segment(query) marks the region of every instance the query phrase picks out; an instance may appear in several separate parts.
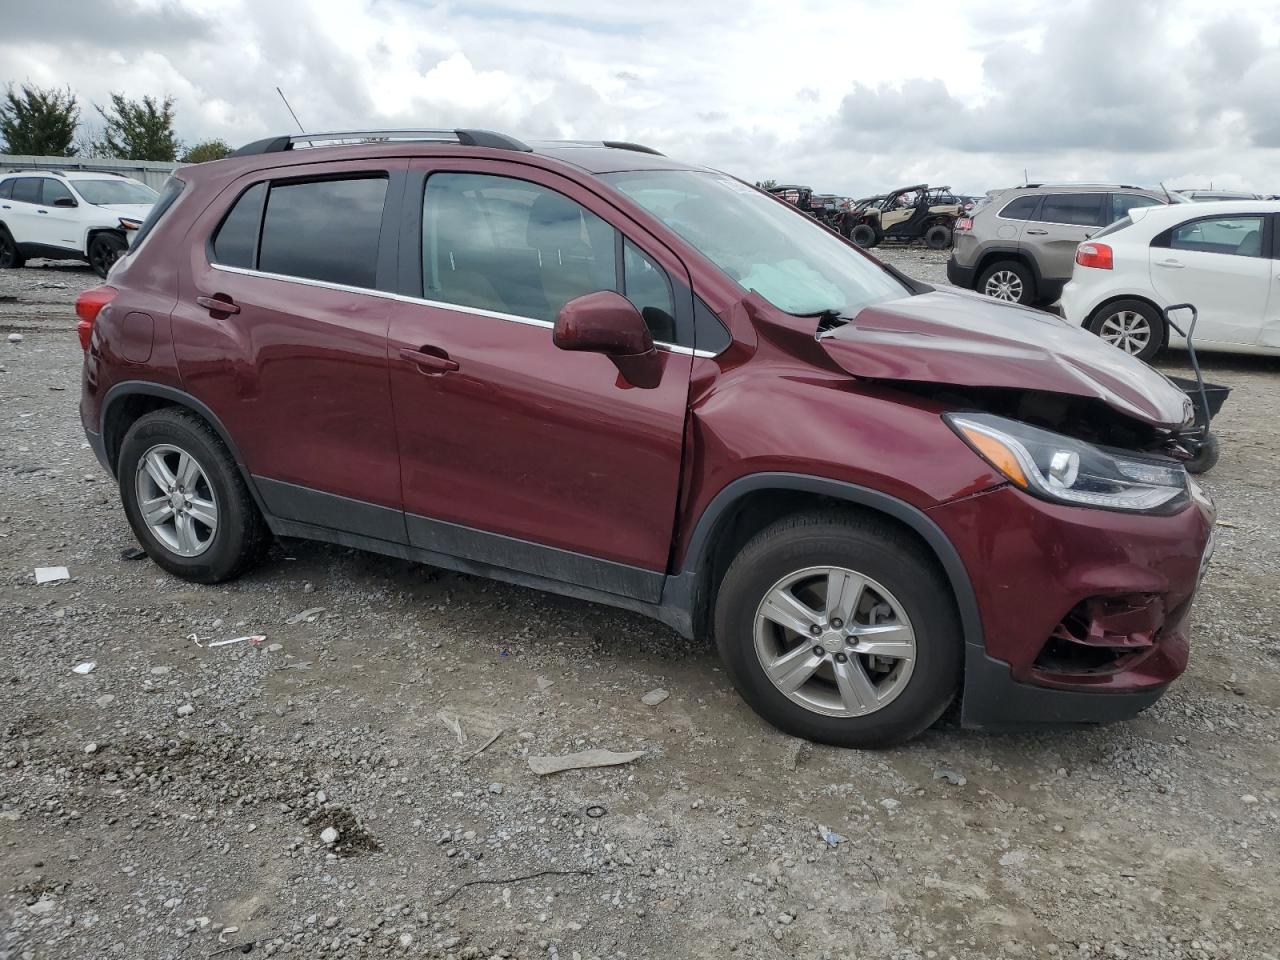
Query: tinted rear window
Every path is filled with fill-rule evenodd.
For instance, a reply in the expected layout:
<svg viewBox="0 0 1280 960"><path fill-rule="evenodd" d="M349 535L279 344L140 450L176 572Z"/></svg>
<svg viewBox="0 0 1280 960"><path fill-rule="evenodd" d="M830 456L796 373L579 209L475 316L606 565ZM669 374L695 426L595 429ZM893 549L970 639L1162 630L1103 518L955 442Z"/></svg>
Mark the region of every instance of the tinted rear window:
<svg viewBox="0 0 1280 960"><path fill-rule="evenodd" d="M256 263L256 254L264 200L267 190L266 183L258 183L242 194L223 221L213 241L213 261L220 264L252 269Z"/></svg>
<svg viewBox="0 0 1280 960"><path fill-rule="evenodd" d="M999 216L1005 219L1020 220L1027 220L1031 218L1039 201L1039 196L1023 196L1015 199L1009 203L1000 211Z"/></svg>
<svg viewBox="0 0 1280 960"><path fill-rule="evenodd" d="M1037 220L1042 222L1071 225L1087 225L1100 226L1110 221L1109 209L1104 219L1103 209L1107 194L1063 194L1061 195L1047 195Z"/></svg>
<svg viewBox="0 0 1280 960"><path fill-rule="evenodd" d="M384 177L273 184L269 192L259 248L258 269L266 272L352 286L371 288L375 286L378 246L387 181Z"/></svg>
<svg viewBox="0 0 1280 960"><path fill-rule="evenodd" d="M185 186L185 182L175 177L170 177L163 186L158 199L148 213L137 233L130 243L130 248L135 251L158 222L171 207L181 193Z"/></svg>
<svg viewBox="0 0 1280 960"><path fill-rule="evenodd" d="M11 196L13 181L13 179L0 181L0 199L9 199Z"/></svg>
<svg viewBox="0 0 1280 960"><path fill-rule="evenodd" d="M32 203L40 203L41 189L41 178L33 177L23 177L15 180L12 195L12 200Z"/></svg>

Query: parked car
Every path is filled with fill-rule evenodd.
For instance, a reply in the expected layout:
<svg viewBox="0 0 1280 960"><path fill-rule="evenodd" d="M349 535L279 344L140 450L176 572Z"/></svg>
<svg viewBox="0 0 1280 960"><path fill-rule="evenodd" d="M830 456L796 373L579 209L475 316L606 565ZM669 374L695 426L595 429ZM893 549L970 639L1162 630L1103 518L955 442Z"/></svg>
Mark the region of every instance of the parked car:
<svg viewBox="0 0 1280 960"><path fill-rule="evenodd" d="M1184 338L1165 324L1161 311L1170 304L1193 303L1199 312L1194 342L1197 349L1280 355L1280 201L1220 201L1137 210L1078 247L1072 279L1061 294L1063 317L1092 331L1105 341L1147 361L1168 344L1183 346Z"/></svg>
<svg viewBox="0 0 1280 960"><path fill-rule="evenodd" d="M1177 193L1194 202L1207 202L1221 200L1256 200L1264 198L1257 194L1241 191L1226 191L1207 189L1198 189L1194 190L1182 190Z"/></svg>
<svg viewBox="0 0 1280 960"><path fill-rule="evenodd" d="M104 279L117 258L128 248L127 236L138 228L158 197L155 191L141 182L116 174L31 170L0 176L0 268L22 267L28 258L75 259L88 261L98 275Z"/></svg>
<svg viewBox="0 0 1280 960"><path fill-rule="evenodd" d="M974 726L1122 719L1154 702L1187 665L1189 608L1210 549L1213 509L1179 462L1191 403L1160 374L1058 318L911 280L777 199L731 177L630 144L526 143L492 131L423 131L276 137L177 173L107 285L83 293L76 306L85 354L81 414L91 448L118 480L124 511L139 542L159 567L196 583L224 582L255 565L272 536L323 540L609 604L656 617L688 637L713 636L735 687L760 715L792 734L847 746L886 746L929 727L963 687L962 722Z"/></svg>
<svg viewBox="0 0 1280 960"><path fill-rule="evenodd" d="M1175 194L1123 185L1091 184L1034 184L1004 190L955 224L953 252L946 267L950 283L1006 301L1030 305L1054 303L1072 272L1076 246L1135 207L1184 201Z"/></svg>

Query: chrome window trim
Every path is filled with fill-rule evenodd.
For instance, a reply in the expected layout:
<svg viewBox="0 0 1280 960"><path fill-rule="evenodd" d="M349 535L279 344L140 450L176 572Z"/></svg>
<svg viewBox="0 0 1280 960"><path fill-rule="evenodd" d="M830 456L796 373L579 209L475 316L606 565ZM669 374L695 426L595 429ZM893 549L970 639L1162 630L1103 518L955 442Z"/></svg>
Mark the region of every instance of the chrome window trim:
<svg viewBox="0 0 1280 960"><path fill-rule="evenodd" d="M536 318L509 314L447 302L409 296L378 289L365 288L238 267L209 263L212 269L233 274L258 277L342 292L370 296L382 299L427 306L549 329L554 329L554 323ZM671 353L713 359L717 354L680 345L654 341L654 346Z"/></svg>

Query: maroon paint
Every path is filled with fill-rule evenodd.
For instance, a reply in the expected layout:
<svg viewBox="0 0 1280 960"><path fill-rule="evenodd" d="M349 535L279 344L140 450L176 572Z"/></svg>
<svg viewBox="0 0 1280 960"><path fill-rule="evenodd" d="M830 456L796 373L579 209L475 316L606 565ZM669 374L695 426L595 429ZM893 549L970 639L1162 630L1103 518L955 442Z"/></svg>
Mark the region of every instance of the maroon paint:
<svg viewBox="0 0 1280 960"><path fill-rule="evenodd" d="M1180 422L1182 401L1166 385L1093 352L1096 342L1044 323L1032 348L1018 332L1038 316L953 294L921 295L871 309L831 337L814 339L812 318L789 317L736 285L659 222L579 168L552 158L474 148L387 144L231 159L181 172L191 183L144 247L188 251L185 256L126 257L111 275L122 294L98 316L86 360L82 416L89 431L100 429L102 396L114 383L134 378L185 389L210 406L234 438L251 473L663 572L681 570L693 528L713 497L735 478L778 470L861 484L928 512L957 549L977 593L988 653L1010 663L1019 680L1076 689L1132 690L1163 686L1186 666L1186 620L1213 515L1195 503L1165 518L1051 505L1011 488L941 421L942 406L868 377L1055 390L1098 398L1148 423ZM243 185L264 176L377 168L463 170L525 177L558 189L604 218L703 299L726 322L734 343L714 360L659 349L660 377L649 390L631 385L606 355L558 350L547 324L523 323L434 305L215 271L208 265L203 242ZM1155 594L1168 613L1149 647L1113 673L1069 680L1037 670L1033 662L1066 610L1089 596ZM123 317L135 311L155 318L155 345L147 364L131 363L113 351ZM233 315L196 305L196 296L233 298L242 311Z"/></svg>

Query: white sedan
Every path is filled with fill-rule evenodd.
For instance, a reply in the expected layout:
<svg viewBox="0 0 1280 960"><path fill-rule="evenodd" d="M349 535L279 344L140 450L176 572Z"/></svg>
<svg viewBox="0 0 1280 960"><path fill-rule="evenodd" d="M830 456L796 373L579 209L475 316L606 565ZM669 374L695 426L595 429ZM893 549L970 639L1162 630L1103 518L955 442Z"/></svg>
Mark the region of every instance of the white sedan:
<svg viewBox="0 0 1280 960"><path fill-rule="evenodd" d="M1077 247L1073 273L1059 300L1064 317L1143 360L1149 360L1165 345L1182 346L1186 341L1163 321L1162 309L1173 304L1192 303L1200 314L1194 338L1197 349L1280 355L1280 201L1217 201L1189 205L1181 204L1139 207Z"/></svg>

